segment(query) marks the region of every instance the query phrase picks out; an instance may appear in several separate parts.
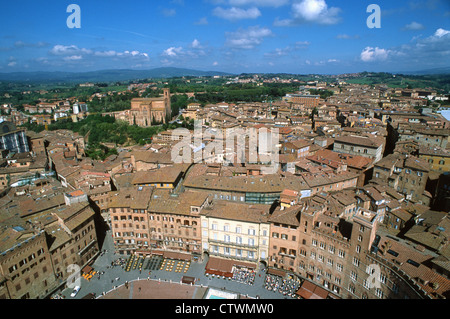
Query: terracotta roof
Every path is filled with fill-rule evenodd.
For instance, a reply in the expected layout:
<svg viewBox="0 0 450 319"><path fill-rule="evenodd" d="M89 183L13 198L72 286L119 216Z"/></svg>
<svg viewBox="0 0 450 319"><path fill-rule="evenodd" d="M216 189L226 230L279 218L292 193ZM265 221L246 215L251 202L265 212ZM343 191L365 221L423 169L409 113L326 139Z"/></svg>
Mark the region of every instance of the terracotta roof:
<svg viewBox="0 0 450 319"><path fill-rule="evenodd" d="M328 291L318 286L313 283L306 280L305 280L300 288L296 293L296 294L305 299L326 299L328 295Z"/></svg>
<svg viewBox="0 0 450 319"><path fill-rule="evenodd" d="M81 190L76 190L74 191L66 194L69 195L72 197L75 197L84 195L85 193Z"/></svg>
<svg viewBox="0 0 450 319"><path fill-rule="evenodd" d="M136 185L141 184L164 183L175 183L179 178L184 171L186 167L185 165L174 165L176 166L171 166L160 168L156 170L146 171L139 171L134 173L134 178L132 183Z"/></svg>
<svg viewBox="0 0 450 319"><path fill-rule="evenodd" d="M383 249L377 253L379 256L392 262L403 271L412 278L426 291L431 294L439 293L440 294L448 293L450 289L450 281L446 278L437 273L427 266L426 265L436 259L436 256L429 252L425 251L419 251L420 247L408 245L402 242L398 242L382 235L378 246ZM432 287L434 283L438 284L436 289ZM417 281L419 277L423 282ZM389 245L385 244L389 241ZM384 250L387 252L383 254Z"/></svg>
<svg viewBox="0 0 450 319"><path fill-rule="evenodd" d="M270 205L257 204L237 203L220 200L214 202L213 206L207 208L202 211L202 215L209 217L215 218L226 219L237 221L243 221L253 223L268 223Z"/></svg>
<svg viewBox="0 0 450 319"><path fill-rule="evenodd" d="M371 138L359 136L340 136L335 138L335 143L343 143L348 144L359 145L372 148L377 148L381 146L383 144L378 141L378 140Z"/></svg>
<svg viewBox="0 0 450 319"><path fill-rule="evenodd" d="M155 189L149 201L148 210L152 212L171 214L178 214L191 215L195 214L191 212L191 206L199 207L203 205L207 200L209 196L206 192L190 191L186 191L177 195L173 196L171 191L166 189Z"/></svg>
<svg viewBox="0 0 450 319"><path fill-rule="evenodd" d="M273 223L277 223L295 226L299 226L300 224L299 217L300 219L299 212L300 208L301 210L301 206L291 206L293 207L286 208L282 210L278 207L271 215L269 219L269 222Z"/></svg>
<svg viewBox="0 0 450 319"><path fill-rule="evenodd" d="M331 160L337 162L344 162L350 167L361 169L368 168L373 161L373 159L367 157L342 153L340 153L325 149L321 149L316 152L313 156L309 156L306 158L313 160L326 159Z"/></svg>

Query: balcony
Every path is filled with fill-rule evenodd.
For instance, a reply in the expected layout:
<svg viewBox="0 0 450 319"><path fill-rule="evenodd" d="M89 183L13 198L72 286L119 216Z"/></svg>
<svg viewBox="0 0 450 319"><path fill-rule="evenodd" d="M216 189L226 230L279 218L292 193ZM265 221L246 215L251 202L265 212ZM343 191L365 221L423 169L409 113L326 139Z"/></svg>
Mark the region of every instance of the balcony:
<svg viewBox="0 0 450 319"><path fill-rule="evenodd" d="M287 257L292 258L296 258L296 255L291 253L286 252L288 251L283 251L281 249L278 253L279 256Z"/></svg>
<svg viewBox="0 0 450 319"><path fill-rule="evenodd" d="M209 254L212 256L222 257L235 260L240 260L245 261L256 262L257 260L257 258L253 258L241 256L239 256L228 254L211 251L209 251Z"/></svg>
<svg viewBox="0 0 450 319"><path fill-rule="evenodd" d="M245 248L254 250L258 250L258 246L245 244L241 243L238 243L230 241L214 240L216 239L209 239L208 242L210 243L214 243L226 246L232 247Z"/></svg>

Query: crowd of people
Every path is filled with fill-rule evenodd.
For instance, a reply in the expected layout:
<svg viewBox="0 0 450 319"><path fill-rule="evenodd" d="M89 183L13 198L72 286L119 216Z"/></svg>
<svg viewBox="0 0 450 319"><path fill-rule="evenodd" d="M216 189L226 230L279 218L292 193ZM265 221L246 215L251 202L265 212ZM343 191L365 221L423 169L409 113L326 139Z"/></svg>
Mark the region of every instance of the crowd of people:
<svg viewBox="0 0 450 319"><path fill-rule="evenodd" d="M121 266L124 267L126 265L127 261L128 260L122 257L120 257L111 262L111 265L106 268L112 268L117 266Z"/></svg>
<svg viewBox="0 0 450 319"><path fill-rule="evenodd" d="M251 285L253 286L256 275L255 270L251 269L244 268L238 267L233 267L232 271L233 275L232 280L243 283Z"/></svg>
<svg viewBox="0 0 450 319"><path fill-rule="evenodd" d="M291 278L287 279L282 277L270 274L267 274L265 280L264 286L267 290L280 293L284 295L284 296L295 297L295 294L298 290L301 284L300 280Z"/></svg>

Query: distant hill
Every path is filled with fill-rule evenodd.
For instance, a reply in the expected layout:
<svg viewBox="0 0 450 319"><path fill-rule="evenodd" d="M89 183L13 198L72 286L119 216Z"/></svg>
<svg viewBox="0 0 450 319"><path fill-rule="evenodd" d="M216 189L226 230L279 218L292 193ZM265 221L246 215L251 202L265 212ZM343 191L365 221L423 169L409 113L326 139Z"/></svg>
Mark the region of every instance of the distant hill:
<svg viewBox="0 0 450 319"><path fill-rule="evenodd" d="M168 78L186 76L217 76L231 75L227 73L212 71L204 71L180 68L168 67L162 67L148 70L135 70L125 69L103 70L87 72L47 72L43 71L39 72L24 72L0 73L0 81L15 82L72 82L76 83L89 82L104 82L125 81L152 78Z"/></svg>
<svg viewBox="0 0 450 319"><path fill-rule="evenodd" d="M397 73L408 75L433 75L446 74L450 74L450 67L444 67L442 68L436 68L423 70L404 72L399 72Z"/></svg>

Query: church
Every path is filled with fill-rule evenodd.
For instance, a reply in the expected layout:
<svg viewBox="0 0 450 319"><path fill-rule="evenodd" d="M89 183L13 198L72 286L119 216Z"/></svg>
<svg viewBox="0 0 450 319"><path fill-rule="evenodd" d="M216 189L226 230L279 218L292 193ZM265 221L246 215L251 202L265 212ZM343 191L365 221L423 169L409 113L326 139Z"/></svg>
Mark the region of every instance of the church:
<svg viewBox="0 0 450 319"><path fill-rule="evenodd" d="M102 115L109 115L114 117L118 120L122 120L127 122L131 125L136 125L142 127L149 127L156 123L166 123L167 119L172 119L171 109L170 92L169 88L163 88L163 97L149 98L135 98L131 100L131 109L117 112L105 113Z"/></svg>

